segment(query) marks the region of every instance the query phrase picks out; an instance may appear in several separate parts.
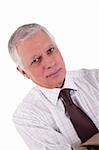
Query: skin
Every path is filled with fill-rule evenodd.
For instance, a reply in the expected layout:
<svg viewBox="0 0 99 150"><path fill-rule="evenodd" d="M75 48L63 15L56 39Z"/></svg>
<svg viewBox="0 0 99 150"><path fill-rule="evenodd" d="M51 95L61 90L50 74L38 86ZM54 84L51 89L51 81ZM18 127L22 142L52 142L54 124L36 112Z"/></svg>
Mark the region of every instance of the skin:
<svg viewBox="0 0 99 150"><path fill-rule="evenodd" d="M26 77L30 79L37 84L43 87L50 88L57 88L61 87L65 77L66 73L65 65L63 59L59 50L56 45L52 40L46 33L42 31L39 31L22 41L18 42L16 46L19 57L20 55L22 66L23 64L24 70L19 66L18 65L17 70L21 73Z"/></svg>

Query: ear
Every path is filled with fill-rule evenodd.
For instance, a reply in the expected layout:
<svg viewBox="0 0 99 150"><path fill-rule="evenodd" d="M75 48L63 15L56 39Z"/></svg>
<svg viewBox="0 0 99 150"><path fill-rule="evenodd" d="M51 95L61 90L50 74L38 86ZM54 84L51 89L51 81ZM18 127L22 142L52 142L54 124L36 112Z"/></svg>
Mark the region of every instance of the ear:
<svg viewBox="0 0 99 150"><path fill-rule="evenodd" d="M29 79L30 79L30 78L26 72L25 72L19 65L16 69L25 77Z"/></svg>

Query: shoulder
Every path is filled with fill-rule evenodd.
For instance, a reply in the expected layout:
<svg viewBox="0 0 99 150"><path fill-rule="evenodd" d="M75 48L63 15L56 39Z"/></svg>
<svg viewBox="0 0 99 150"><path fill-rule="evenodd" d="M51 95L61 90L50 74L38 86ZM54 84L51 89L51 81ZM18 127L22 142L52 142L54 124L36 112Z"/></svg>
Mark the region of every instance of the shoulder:
<svg viewBox="0 0 99 150"><path fill-rule="evenodd" d="M94 87L98 89L99 89L99 69L79 69L81 70L69 71L69 73L75 83L83 86L85 84L89 86L90 84L92 88L93 87Z"/></svg>
<svg viewBox="0 0 99 150"><path fill-rule="evenodd" d="M91 78L89 77L96 78L98 81L99 79L99 69L81 69L77 70L69 71L68 72L70 75L71 76L75 78L83 77L87 77Z"/></svg>
<svg viewBox="0 0 99 150"><path fill-rule="evenodd" d="M39 112L38 104L39 104L40 99L40 95L39 90L35 87L33 88L32 88L30 92L25 96L21 102L17 107L13 114L13 118L12 118L14 122L15 123L19 123L23 120L25 120L27 123L30 119L31 121L32 116L34 118L33 116L36 116Z"/></svg>

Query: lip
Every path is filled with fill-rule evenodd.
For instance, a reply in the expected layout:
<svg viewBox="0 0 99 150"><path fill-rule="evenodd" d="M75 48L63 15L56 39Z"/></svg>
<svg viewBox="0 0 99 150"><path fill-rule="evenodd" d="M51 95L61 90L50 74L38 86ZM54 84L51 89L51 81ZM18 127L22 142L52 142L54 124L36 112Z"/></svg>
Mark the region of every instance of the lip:
<svg viewBox="0 0 99 150"><path fill-rule="evenodd" d="M60 68L55 71L51 73L46 76L47 78L56 76L60 71L62 69Z"/></svg>

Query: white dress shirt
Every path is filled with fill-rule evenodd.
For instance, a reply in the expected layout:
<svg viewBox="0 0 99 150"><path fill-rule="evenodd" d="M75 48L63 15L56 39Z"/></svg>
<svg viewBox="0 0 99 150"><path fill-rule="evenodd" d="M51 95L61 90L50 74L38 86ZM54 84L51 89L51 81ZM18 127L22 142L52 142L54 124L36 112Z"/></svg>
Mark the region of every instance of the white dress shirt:
<svg viewBox="0 0 99 150"><path fill-rule="evenodd" d="M13 116L13 120L16 128L28 146L30 150L71 150L71 147L76 145L77 146L81 145L81 141L78 136L68 116L65 112L64 106L61 100L62 99L58 99L59 91L60 93L61 88L48 89L48 88L41 87L37 85L37 86L32 89L27 96L23 99L22 103L18 106ZM91 70L84 69L77 71L71 71L67 72L66 77L66 79L63 88L70 88L74 90L71 92L71 96L75 104L79 106L92 120L95 124L99 131L99 70L93 69L95 70Z"/></svg>

